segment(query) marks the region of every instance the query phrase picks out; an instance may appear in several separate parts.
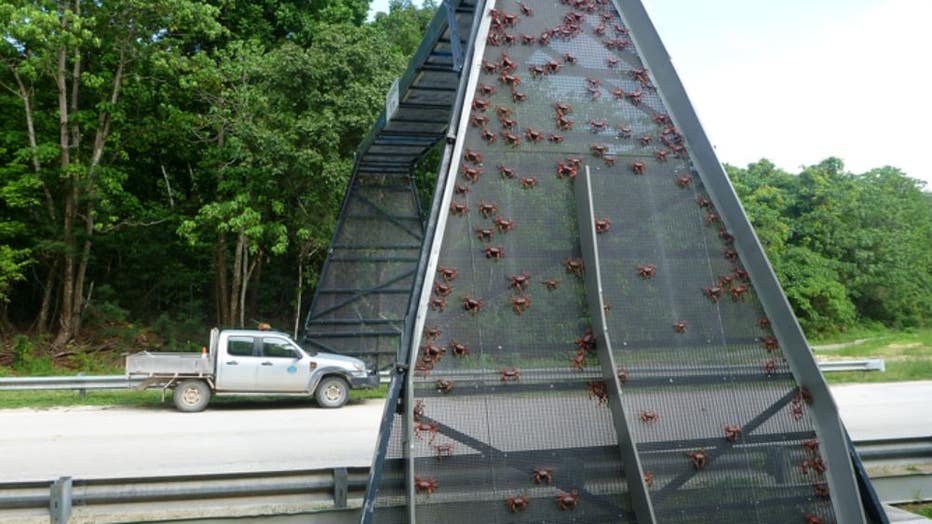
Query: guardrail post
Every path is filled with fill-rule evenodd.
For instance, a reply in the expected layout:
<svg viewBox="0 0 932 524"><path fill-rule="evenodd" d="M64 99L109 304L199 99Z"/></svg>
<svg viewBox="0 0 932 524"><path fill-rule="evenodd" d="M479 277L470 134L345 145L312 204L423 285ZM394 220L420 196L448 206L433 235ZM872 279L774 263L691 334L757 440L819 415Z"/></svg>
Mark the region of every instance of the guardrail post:
<svg viewBox="0 0 932 524"><path fill-rule="evenodd" d="M333 480L334 490L333 495L335 508L343 508L347 507L348 489L348 472L346 468L333 468Z"/></svg>
<svg viewBox="0 0 932 524"><path fill-rule="evenodd" d="M78 390L79 396L80 399L84 400L86 397L86 389L82 388ZM79 377L83 377L85 373L81 372L80 372L76 375Z"/></svg>
<svg viewBox="0 0 932 524"><path fill-rule="evenodd" d="M72 507L72 481L71 477L61 477L52 484L50 490L50 520L51 524L65 524L69 521Z"/></svg>

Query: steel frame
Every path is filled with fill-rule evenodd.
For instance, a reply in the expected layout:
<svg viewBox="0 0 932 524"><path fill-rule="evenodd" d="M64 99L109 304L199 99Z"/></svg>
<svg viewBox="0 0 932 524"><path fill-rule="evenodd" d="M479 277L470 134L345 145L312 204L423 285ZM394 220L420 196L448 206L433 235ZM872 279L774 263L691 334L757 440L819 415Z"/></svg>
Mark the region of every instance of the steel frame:
<svg viewBox="0 0 932 524"><path fill-rule="evenodd" d="M732 185L718 160L660 38L640 0L613 0L640 55L661 89L660 93L674 123L681 131L712 201L720 213L727 228L736 238L734 245L749 274L755 290L771 323L774 333L782 343L786 358L799 384L808 388L815 399L811 408L829 467L827 478L832 495L832 503L839 523L864 523L865 517L840 418L828 388L813 358L804 334L796 319Z"/></svg>
<svg viewBox="0 0 932 524"><path fill-rule="evenodd" d="M877 515L876 498L867 481L865 501L861 499L852 464L859 465L856 457L850 456L843 428L827 387L809 351L808 345L735 193L715 155L657 34L640 0L613 0L643 60L663 90L662 96L674 122L685 137L692 157L712 200L736 238L735 245L776 334L781 341L793 376L813 394L815 401L811 409L830 469L827 477L832 493L832 503L839 523L865 522L864 503L868 503L873 518ZM460 76L430 216L426 228L415 280L396 358L396 365L381 426L361 519L364 524L371 521L395 415L404 415L405 469L405 486L409 523L415 523L413 435L413 391L412 376L430 288L425 283L435 270L456 169L463 145L456 138L462 136L465 120L461 118L464 98L477 81L471 73L476 70L484 48L483 31L488 31L485 2L478 2L464 60L466 73ZM632 440L621 401L621 390L616 374L609 333L602 310L602 288L598 265L598 247L594 232L589 169L577 182L577 210L585 266L594 270L586 273L586 294L595 332L602 335L598 351L603 379L609 384L609 401L634 508L638 522L656 522L656 517L643 478L638 454L663 449L664 442L653 442L638 446ZM793 395L791 391L742 427L748 442L771 440L753 435L753 431L790 401ZM690 471L653 496L661 500L696 473ZM709 462L727 455L730 447L720 447L709 454ZM461 439L469 438L444 425L439 432ZM412 90L450 91L450 89L411 86ZM703 439L676 442L682 445L702 445ZM476 440L472 444L494 454L494 449ZM803 432L786 437L811 438L811 433ZM683 377L686 384L703 377ZM534 385L522 386L531 392Z"/></svg>

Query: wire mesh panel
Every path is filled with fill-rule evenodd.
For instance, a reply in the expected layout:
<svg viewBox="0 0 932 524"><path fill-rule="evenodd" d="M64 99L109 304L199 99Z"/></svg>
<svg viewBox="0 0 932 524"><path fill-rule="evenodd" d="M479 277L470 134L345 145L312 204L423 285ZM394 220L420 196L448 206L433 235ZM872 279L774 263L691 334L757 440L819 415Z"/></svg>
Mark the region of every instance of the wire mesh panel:
<svg viewBox="0 0 932 524"><path fill-rule="evenodd" d="M408 177L357 174L351 184L331 250L305 325L304 342L321 350L365 358L370 366L384 367L394 362L403 322L402 317L410 295L423 237L422 223L412 182Z"/></svg>
<svg viewBox="0 0 932 524"><path fill-rule="evenodd" d="M828 485L851 466L826 460L825 426L812 415L817 408L838 420L833 406L813 406L813 394L796 380L790 362L814 364L804 347L789 360L751 282L769 268L746 268L738 249L759 248L749 228L740 239L726 227L746 219L740 210L718 211L708 184L725 173L704 173L673 112L664 105L664 85L657 85L620 13L606 0L563 0L559 2L497 2L484 19L472 67L450 181L437 192L443 208L432 219L438 226L412 342L410 427L396 420L376 522L403 522L407 516L398 510L409 470L415 518L422 522L526 522L825 523L839 521ZM593 220L597 257L607 342L592 333L592 284L586 285L574 182L586 169L591 173ZM625 464L621 458L634 446L638 464ZM405 456L405 432L412 434Z"/></svg>

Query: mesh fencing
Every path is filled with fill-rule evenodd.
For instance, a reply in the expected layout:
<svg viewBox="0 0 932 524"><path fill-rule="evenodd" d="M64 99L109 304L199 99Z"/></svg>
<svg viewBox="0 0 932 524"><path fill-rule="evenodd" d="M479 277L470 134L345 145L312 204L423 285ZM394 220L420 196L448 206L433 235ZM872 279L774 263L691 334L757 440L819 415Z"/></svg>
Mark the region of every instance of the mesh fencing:
<svg viewBox="0 0 932 524"><path fill-rule="evenodd" d="M456 174L434 274L427 276L431 299L420 306L427 319L419 340L414 372L413 445L416 516L420 522L635 522L635 517L599 362L586 333L590 326L572 180L588 166L592 174L598 243L612 351L623 386L621 397L657 521L681 523L804 523L807 517L834 520L815 432L804 394L796 385L745 271L689 157L689 151L611 3L585 0L548 4L506 4L493 14L473 92L466 93L468 125L461 157L452 164ZM403 522L404 419L395 419L375 522Z"/></svg>
<svg viewBox="0 0 932 524"><path fill-rule="evenodd" d="M383 368L394 363L403 324L403 316L410 294L423 237L422 223L411 181L408 177L357 174L352 183L333 244L305 325L305 343L320 350L355 356L366 360L368 365Z"/></svg>

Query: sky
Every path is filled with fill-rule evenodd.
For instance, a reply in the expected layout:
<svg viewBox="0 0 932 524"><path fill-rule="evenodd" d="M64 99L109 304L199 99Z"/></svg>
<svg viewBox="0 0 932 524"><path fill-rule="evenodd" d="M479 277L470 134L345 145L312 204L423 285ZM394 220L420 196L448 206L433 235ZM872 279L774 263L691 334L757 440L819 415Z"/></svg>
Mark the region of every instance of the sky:
<svg viewBox="0 0 932 524"><path fill-rule="evenodd" d="M930 146L932 119L932 31L932 1L926 0L685 0L643 0L720 160L740 167L765 157L790 173L834 155L842 159L848 170L857 173L888 165L900 168L908 175L927 182L926 190L932 190L932 166L925 148ZM387 0L372 0L372 11L386 11ZM525 0L532 6L540 0Z"/></svg>

